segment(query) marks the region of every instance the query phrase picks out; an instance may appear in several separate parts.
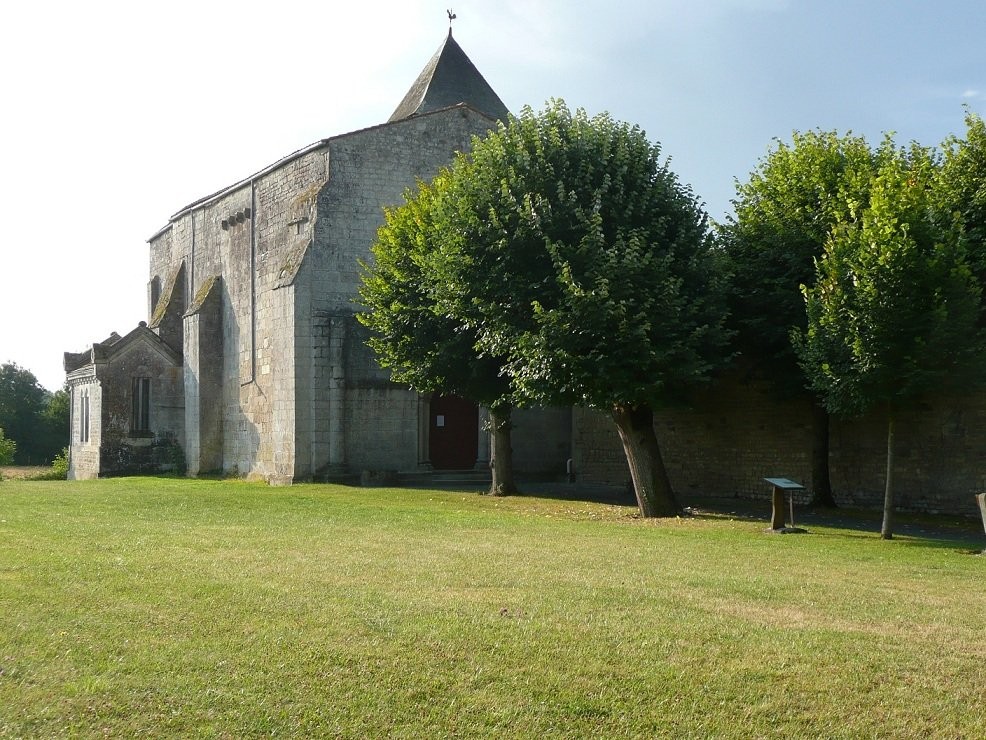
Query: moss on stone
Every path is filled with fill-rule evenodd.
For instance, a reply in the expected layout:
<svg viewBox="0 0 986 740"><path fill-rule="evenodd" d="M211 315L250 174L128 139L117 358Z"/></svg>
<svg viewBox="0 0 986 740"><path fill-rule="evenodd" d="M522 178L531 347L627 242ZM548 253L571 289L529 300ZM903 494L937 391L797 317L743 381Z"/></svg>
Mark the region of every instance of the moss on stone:
<svg viewBox="0 0 986 740"><path fill-rule="evenodd" d="M186 311L185 316L194 315L199 311L211 292L213 288L219 280L219 275L213 275L206 279L202 284L196 293L188 310Z"/></svg>

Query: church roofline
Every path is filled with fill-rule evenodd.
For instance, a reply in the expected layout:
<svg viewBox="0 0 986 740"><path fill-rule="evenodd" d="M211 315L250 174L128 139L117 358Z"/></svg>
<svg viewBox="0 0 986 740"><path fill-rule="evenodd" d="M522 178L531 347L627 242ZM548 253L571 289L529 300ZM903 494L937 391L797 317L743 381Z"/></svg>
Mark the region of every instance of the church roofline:
<svg viewBox="0 0 986 740"><path fill-rule="evenodd" d="M89 348L80 353L65 352L63 358L63 367L69 376L87 366L104 363L136 341L146 341L175 365L180 365L182 361L181 353L172 347L157 334L147 327L146 322L141 321L136 328L121 338L115 331L105 342L96 342Z"/></svg>
<svg viewBox="0 0 986 740"><path fill-rule="evenodd" d="M490 117L504 121L510 116L506 106L453 37L451 27L448 36L415 80L391 116L389 121L396 121L418 116L459 103L466 103L475 109L482 110Z"/></svg>
<svg viewBox="0 0 986 740"><path fill-rule="evenodd" d="M251 175L213 193L190 203L169 217L168 223L153 234L146 241L151 242L168 231L178 219L196 210L203 208L235 191L240 189L301 157L325 147L339 140L392 126L410 123L430 116L437 115L456 109L467 109L492 122L499 121L496 117L482 111L467 103L457 103L457 104L419 114L409 118L386 122L322 139L290 154L265 167Z"/></svg>

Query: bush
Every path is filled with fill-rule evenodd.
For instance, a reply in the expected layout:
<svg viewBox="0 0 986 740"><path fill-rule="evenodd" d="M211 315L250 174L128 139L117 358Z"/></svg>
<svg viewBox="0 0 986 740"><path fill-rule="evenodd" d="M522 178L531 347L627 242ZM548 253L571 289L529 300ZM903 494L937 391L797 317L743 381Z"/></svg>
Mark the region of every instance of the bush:
<svg viewBox="0 0 986 740"><path fill-rule="evenodd" d="M66 446L54 459L52 463L52 472L60 479L66 479L69 470L68 449Z"/></svg>
<svg viewBox="0 0 986 740"><path fill-rule="evenodd" d="M55 457L50 470L31 476L31 480L63 480L67 479L69 465L68 456L68 448L66 447Z"/></svg>

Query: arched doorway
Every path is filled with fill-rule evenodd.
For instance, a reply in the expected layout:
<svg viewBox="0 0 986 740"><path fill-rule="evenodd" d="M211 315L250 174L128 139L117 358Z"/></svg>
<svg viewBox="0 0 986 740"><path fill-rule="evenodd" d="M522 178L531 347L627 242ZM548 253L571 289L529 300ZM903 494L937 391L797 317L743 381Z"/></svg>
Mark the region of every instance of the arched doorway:
<svg viewBox="0 0 986 740"><path fill-rule="evenodd" d="M455 470L472 469L475 465L478 453L478 427L479 419L477 404L456 396L435 396L431 398L429 418L429 457L433 468L439 470Z"/></svg>

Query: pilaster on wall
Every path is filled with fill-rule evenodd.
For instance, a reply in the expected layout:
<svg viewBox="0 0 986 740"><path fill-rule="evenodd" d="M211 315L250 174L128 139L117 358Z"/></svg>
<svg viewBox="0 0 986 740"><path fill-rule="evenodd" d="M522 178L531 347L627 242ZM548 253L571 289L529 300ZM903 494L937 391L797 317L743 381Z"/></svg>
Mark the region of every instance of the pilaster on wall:
<svg viewBox="0 0 986 740"><path fill-rule="evenodd" d="M474 468L477 470L489 470L491 466L491 433L489 429L489 408L480 405L479 410L477 435L478 433L478 443L477 458Z"/></svg>
<svg viewBox="0 0 986 740"><path fill-rule="evenodd" d="M418 468L425 470L432 470L432 465L430 461L429 445L430 413L430 401L427 395L419 394L417 401L417 442Z"/></svg>
<svg viewBox="0 0 986 740"><path fill-rule="evenodd" d="M347 385L345 355L348 322L353 319L351 315L315 312L312 323L312 411L313 415L312 436L312 465L315 475L321 477L333 477L348 473L346 450L346 391Z"/></svg>
<svg viewBox="0 0 986 740"><path fill-rule="evenodd" d="M258 319L258 379L254 388L268 399L269 420L260 420L260 427L268 441L269 457L262 462L267 466L266 477L270 484L284 485L292 483L296 477L296 449L300 444L296 436L297 422L296 370L295 355L295 304L294 286L285 286L279 289L260 292Z"/></svg>
<svg viewBox="0 0 986 740"><path fill-rule="evenodd" d="M329 321L327 314L317 313L311 317L311 343L310 347L309 410L310 457L311 475L317 477L324 475L329 463L329 434L325 423L329 415L329 405L326 379L328 375L328 348L330 333Z"/></svg>
<svg viewBox="0 0 986 740"><path fill-rule="evenodd" d="M293 368L284 370L287 375L293 370L293 397L291 401L294 411L294 481L309 481L315 478L314 454L317 419L313 361L315 338L311 303L310 286L303 273L302 279L296 279L290 286L293 296L292 318Z"/></svg>
<svg viewBox="0 0 986 740"><path fill-rule="evenodd" d="M208 279L199 290L192 305L184 318L184 374L185 396L185 452L188 475L195 476L203 472L222 470L223 440L223 394L222 381L223 359L223 336L221 295L218 276Z"/></svg>
<svg viewBox="0 0 986 740"><path fill-rule="evenodd" d="M346 467L345 425L345 397L346 383L344 357L346 326L346 316L332 316L329 321L330 331L328 349L329 445L329 468L333 471L344 472Z"/></svg>
<svg viewBox="0 0 986 740"><path fill-rule="evenodd" d="M201 368L200 316L196 315L184 317L184 362L183 377L185 396L185 435L184 446L187 476L196 477L203 469L201 461L201 421L200 414L201 392Z"/></svg>

